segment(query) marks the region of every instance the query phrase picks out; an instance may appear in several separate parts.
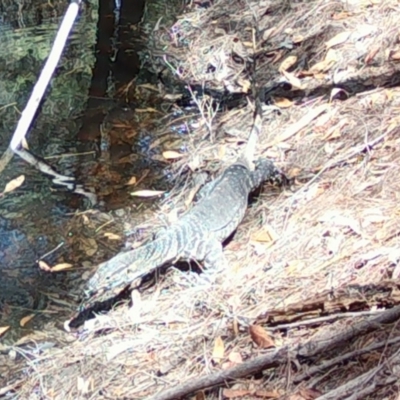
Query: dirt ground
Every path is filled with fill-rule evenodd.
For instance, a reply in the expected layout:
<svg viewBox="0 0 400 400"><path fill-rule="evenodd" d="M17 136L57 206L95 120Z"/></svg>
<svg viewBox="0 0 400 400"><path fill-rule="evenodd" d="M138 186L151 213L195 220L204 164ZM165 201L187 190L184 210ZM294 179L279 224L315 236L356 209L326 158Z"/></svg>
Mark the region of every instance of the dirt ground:
<svg viewBox="0 0 400 400"><path fill-rule="evenodd" d="M132 292L133 305L121 304L109 313L88 321L78 332L60 333L57 346L49 348L38 344L32 350L0 356L8 371L0 376L0 394L23 399L285 399L399 399L400 349L400 264L400 205L400 126L400 3L394 0L294 1L215 0L191 2L173 26L164 26L162 20L152 31L150 54L155 65L167 65L174 74L185 82L231 92L249 92L250 82L245 60L256 59L256 80L258 87L275 87L263 108L263 129L256 155L271 157L293 181L290 187L281 190L265 186L225 250L231 267L209 282L197 279L196 275L171 268L151 289ZM252 122L253 106L250 95L247 107L215 113L206 97L199 101L200 123L192 130L186 156L177 162L177 170L185 164L194 170L216 166L222 168L232 162L243 147ZM180 193L176 202L182 201L189 193Z"/></svg>

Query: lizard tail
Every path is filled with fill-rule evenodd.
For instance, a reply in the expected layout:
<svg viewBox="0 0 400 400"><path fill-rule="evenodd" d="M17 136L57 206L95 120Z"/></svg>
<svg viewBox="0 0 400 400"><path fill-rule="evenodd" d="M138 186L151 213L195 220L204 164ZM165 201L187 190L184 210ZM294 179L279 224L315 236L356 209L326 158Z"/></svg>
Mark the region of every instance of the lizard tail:
<svg viewBox="0 0 400 400"><path fill-rule="evenodd" d="M259 97L257 97L255 103L255 107L253 124L246 147L244 153L244 158L250 162L252 161L256 152L256 147L261 132L262 126L262 106Z"/></svg>
<svg viewBox="0 0 400 400"><path fill-rule="evenodd" d="M274 164L271 160L264 158L257 160L256 164L256 168L252 175L252 188L253 190L258 187L264 182L267 181L275 185L280 186L287 184L287 179L283 172L278 168Z"/></svg>

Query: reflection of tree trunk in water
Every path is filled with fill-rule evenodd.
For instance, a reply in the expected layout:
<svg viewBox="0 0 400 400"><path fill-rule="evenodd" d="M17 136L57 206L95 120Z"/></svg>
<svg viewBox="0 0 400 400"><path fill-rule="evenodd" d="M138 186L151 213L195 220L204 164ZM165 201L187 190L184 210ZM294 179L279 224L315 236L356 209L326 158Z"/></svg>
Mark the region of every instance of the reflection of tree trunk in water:
<svg viewBox="0 0 400 400"><path fill-rule="evenodd" d="M109 98L109 83L111 78L115 85L115 92L128 83L134 78L139 71L140 64L136 44L133 40L135 35L134 26L138 24L143 16L144 4L144 0L133 1L131 0L122 0L120 7L114 3L121 0L99 0L99 19L97 27L96 61L93 73L87 106L88 111L100 108L99 112L100 116L96 115L94 117L100 125L108 108L106 102ZM92 132L93 122L93 113L88 112L84 117L82 123L82 127L78 136L79 140L94 140L100 136L100 129L96 132Z"/></svg>
<svg viewBox="0 0 400 400"><path fill-rule="evenodd" d="M115 21L114 18L114 0L99 0L99 19L97 27L96 59L89 95L88 109L90 108L92 99L98 97L103 98L106 96L107 88L107 78L109 74L110 68L111 40L114 30Z"/></svg>
<svg viewBox="0 0 400 400"><path fill-rule="evenodd" d="M116 21L116 15L117 7L113 0L99 0L99 18L96 51L96 60L90 92L91 101L89 100L88 108L90 108L90 101L96 102L94 98L105 98L107 94L109 73L112 72L113 78L118 88L131 81L138 72L140 65L136 47L132 40L134 35L134 30L133 26L138 24L142 18L144 7L144 0L135 1L129 0L122 0L121 6L119 10L120 18ZM117 43L114 50L112 43L113 38ZM113 57L114 51L118 52L114 61ZM113 37L116 33L117 37Z"/></svg>
<svg viewBox="0 0 400 400"><path fill-rule="evenodd" d="M107 107L105 102L107 98L108 79L110 72L110 58L112 51L112 46L111 42L115 27L114 0L99 0L99 17L97 27L97 34L95 50L96 55L96 59L94 67L89 92L89 96L85 114L82 120L82 126L77 136L77 140L89 141L96 140L100 135L100 130L93 131L93 118L95 118L99 126L105 116ZM98 117L93 115L92 110L96 112L99 107L104 109L103 114Z"/></svg>
<svg viewBox="0 0 400 400"><path fill-rule="evenodd" d="M117 90L129 82L138 74L140 66L139 58L137 53L138 47L134 40L135 40L135 32L134 28L140 21L143 15L144 7L144 0L133 1L131 0L122 0L117 42L118 44L118 51L115 62L112 67L114 77L116 82Z"/></svg>

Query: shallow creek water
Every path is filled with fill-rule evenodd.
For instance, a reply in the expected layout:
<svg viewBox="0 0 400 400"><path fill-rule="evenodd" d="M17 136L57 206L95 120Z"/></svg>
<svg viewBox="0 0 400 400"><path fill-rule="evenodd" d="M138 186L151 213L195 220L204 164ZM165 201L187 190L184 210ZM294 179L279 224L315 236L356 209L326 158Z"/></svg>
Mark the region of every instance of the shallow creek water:
<svg viewBox="0 0 400 400"><path fill-rule="evenodd" d="M129 90L132 80L142 73L141 83L154 82L154 77L140 70L137 52L139 30L134 28L142 18L144 3L140 1L116 3L102 0L89 0L84 5L47 96L28 135L29 148L35 154L45 160L60 173L75 177L77 181L96 194L99 203L91 205L85 197L55 186L50 179L15 156L0 177L0 188L19 175L25 175L25 183L14 192L0 198L0 347L19 341L24 337L38 337L51 327L62 328L63 321L68 318L75 308L79 299L82 276L87 276L91 266L116 253L121 247L122 239L112 246L97 234L104 225L123 238L127 229L127 221L142 221L146 215L145 211L155 205L153 200L132 199L127 182L134 177L140 188L168 190L172 183L168 179L168 164L158 156L166 142L179 147L179 138L186 133L181 127L170 124L175 137L165 139L152 137L155 116L135 113L141 104ZM3 66L0 76L0 152L4 152L49 50L65 8L65 2L35 0L30 7L16 9L11 1L4 1L0 7L0 33L2 44L0 51L0 62ZM43 260L50 266L68 262L72 267L60 272L45 272L36 261L48 253ZM152 98L147 98L147 107Z"/></svg>

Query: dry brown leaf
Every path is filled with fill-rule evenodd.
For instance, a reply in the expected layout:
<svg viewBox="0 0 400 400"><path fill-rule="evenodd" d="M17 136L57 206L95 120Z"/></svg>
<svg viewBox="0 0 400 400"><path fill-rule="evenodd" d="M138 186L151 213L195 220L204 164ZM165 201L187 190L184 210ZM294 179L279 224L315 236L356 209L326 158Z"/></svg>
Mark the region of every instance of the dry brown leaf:
<svg viewBox="0 0 400 400"><path fill-rule="evenodd" d="M25 179L25 175L21 175L7 183L3 192L3 194L8 193L13 191L22 185Z"/></svg>
<svg viewBox="0 0 400 400"><path fill-rule="evenodd" d="M304 37L303 35L296 35L292 37L292 40L294 44L297 44L303 42L305 38Z"/></svg>
<svg viewBox="0 0 400 400"><path fill-rule="evenodd" d="M282 396L282 393L280 393L276 390L270 391L261 390L258 390L255 392L255 396L267 399L274 399L278 398Z"/></svg>
<svg viewBox="0 0 400 400"><path fill-rule="evenodd" d="M20 326L23 327L31 320L34 318L35 314L30 314L24 317L20 320Z"/></svg>
<svg viewBox="0 0 400 400"><path fill-rule="evenodd" d="M290 179L292 179L300 175L301 171L301 168L297 167L292 167L294 168L290 168L286 173L286 176Z"/></svg>
<svg viewBox="0 0 400 400"><path fill-rule="evenodd" d="M375 57L378 53L380 49L377 45L376 47L372 48L365 57L364 61L367 65L371 64L372 61L374 61Z"/></svg>
<svg viewBox="0 0 400 400"><path fill-rule="evenodd" d="M334 49L329 49L323 61L320 62L314 65L310 68L310 72L315 73L313 74L320 72L325 72L329 70L334 64L338 60L337 53Z"/></svg>
<svg viewBox="0 0 400 400"><path fill-rule="evenodd" d="M143 109L138 109L140 108L135 109L135 112L142 113L152 112L160 114L163 114L158 110L157 109L150 107Z"/></svg>
<svg viewBox="0 0 400 400"><path fill-rule="evenodd" d="M337 51L333 49L329 49L326 54L325 56L325 60L328 62L337 62L338 60L338 55Z"/></svg>
<svg viewBox="0 0 400 400"><path fill-rule="evenodd" d="M288 108L292 106L293 104L294 103L290 100L286 98L278 98L274 99L274 105L281 108Z"/></svg>
<svg viewBox="0 0 400 400"><path fill-rule="evenodd" d="M243 362L243 361L242 357L240 353L235 351L232 351L229 355L228 357L229 361L230 361L235 364L239 364Z"/></svg>
<svg viewBox="0 0 400 400"><path fill-rule="evenodd" d="M80 239L79 244L79 248L86 253L86 255L90 256L94 255L97 251L98 249L98 245L95 239L94 238L86 237L81 236Z"/></svg>
<svg viewBox="0 0 400 400"><path fill-rule="evenodd" d="M326 132L326 133L322 138L323 141L327 140L331 140L336 139L341 137L341 129L337 127L333 127L336 129L331 129Z"/></svg>
<svg viewBox="0 0 400 400"><path fill-rule="evenodd" d="M239 77L236 82L237 82L237 84L241 86L242 90L244 93L248 93L252 85L251 84L250 80L241 78Z"/></svg>
<svg viewBox="0 0 400 400"><path fill-rule="evenodd" d="M38 261L39 268L43 270L44 271L49 272L51 271L51 267L45 262L41 260Z"/></svg>
<svg viewBox="0 0 400 400"><path fill-rule="evenodd" d="M251 240L259 242L269 243L273 241L273 240L270 235L266 230L262 229L255 233L256 234L251 235Z"/></svg>
<svg viewBox="0 0 400 400"><path fill-rule="evenodd" d="M137 86L138 90L140 88L148 89L158 93L159 92L159 88L155 85L148 83L143 83L145 84L141 84Z"/></svg>
<svg viewBox="0 0 400 400"><path fill-rule="evenodd" d="M159 196L166 192L162 191L156 190L138 190L140 191L136 191L129 194L132 196L139 197L143 197L147 198Z"/></svg>
<svg viewBox="0 0 400 400"><path fill-rule="evenodd" d="M259 242L268 243L272 244L274 242L278 239L278 235L272 227L266 224L266 225L262 226L264 227L258 231L251 236L251 240Z"/></svg>
<svg viewBox="0 0 400 400"><path fill-rule="evenodd" d="M212 359L217 363L220 363L224 355L225 350L224 343L221 337L217 337L215 340L214 347L212 355Z"/></svg>
<svg viewBox="0 0 400 400"><path fill-rule="evenodd" d="M347 32L345 31L338 34L325 43L326 47L329 48L343 43L347 41L350 36L351 32Z"/></svg>
<svg viewBox="0 0 400 400"><path fill-rule="evenodd" d="M344 11L343 11L341 12L340 12L333 14L332 19L334 20L338 20L345 19L349 18L352 14L348 12Z"/></svg>
<svg viewBox="0 0 400 400"><path fill-rule="evenodd" d="M287 398L287 400L307 400L304 397L297 393L295 394L289 395Z"/></svg>
<svg viewBox="0 0 400 400"><path fill-rule="evenodd" d="M300 388L299 390L299 394L306 400L312 400L316 399L322 395L322 392L316 389L308 388Z"/></svg>
<svg viewBox="0 0 400 400"><path fill-rule="evenodd" d="M304 86L298 78L294 76L295 75L284 70L280 71L292 86L298 89L304 89Z"/></svg>
<svg viewBox="0 0 400 400"><path fill-rule="evenodd" d="M118 235L110 232L106 232L105 234L104 232L104 237L105 237L110 240L119 240L122 238Z"/></svg>
<svg viewBox="0 0 400 400"><path fill-rule="evenodd" d="M270 147L285 141L294 135L302 129L307 126L317 117L328 109L329 105L327 104L323 104L313 109L312 109L297 122L288 127L285 131L274 140L268 147Z"/></svg>
<svg viewBox="0 0 400 400"><path fill-rule="evenodd" d="M195 400L206 400L205 394L204 391L200 391L198 392L197 392L195 396Z"/></svg>
<svg viewBox="0 0 400 400"><path fill-rule="evenodd" d="M297 57L295 56L289 56L283 60L279 67L279 71L282 72L282 71L286 71L296 64L297 60Z"/></svg>
<svg viewBox="0 0 400 400"><path fill-rule="evenodd" d="M400 50L391 50L389 53L389 60L394 61L400 61Z"/></svg>
<svg viewBox="0 0 400 400"><path fill-rule="evenodd" d="M169 160L176 159L180 158L184 156L183 154L176 151L170 150L166 150L168 151L164 151L162 154L164 158Z"/></svg>
<svg viewBox="0 0 400 400"><path fill-rule="evenodd" d="M137 183L137 179L134 175L133 178L132 176L126 184L126 186L133 185L135 185Z"/></svg>
<svg viewBox="0 0 400 400"><path fill-rule="evenodd" d="M273 28L270 28L264 31L262 37L264 42L265 41L269 39L274 36L277 30L274 26Z"/></svg>
<svg viewBox="0 0 400 400"><path fill-rule="evenodd" d="M238 389L223 389L223 396L229 399L231 399L243 397L248 395L251 394L251 391L243 389L242 390Z"/></svg>
<svg viewBox="0 0 400 400"><path fill-rule="evenodd" d="M287 266L285 269L286 275L288 276L295 275L302 271L305 267L305 263L303 261L299 260L292 260L288 262L287 261Z"/></svg>
<svg viewBox="0 0 400 400"><path fill-rule="evenodd" d="M57 272L72 268L73 266L72 264L66 263L59 263L61 264L56 264L55 266L51 268L51 272Z"/></svg>
<svg viewBox="0 0 400 400"><path fill-rule="evenodd" d="M10 326L5 326L1 327L0 325L0 337L7 332L10 328Z"/></svg>
<svg viewBox="0 0 400 400"><path fill-rule="evenodd" d="M226 151L226 146L224 145L222 145L218 147L218 155L219 159L223 159L225 157Z"/></svg>
<svg viewBox="0 0 400 400"><path fill-rule="evenodd" d="M266 348L275 347L275 345L273 340L269 334L265 331L265 329L258 325L251 325L249 328L250 335L252 339L258 346L262 348Z"/></svg>

